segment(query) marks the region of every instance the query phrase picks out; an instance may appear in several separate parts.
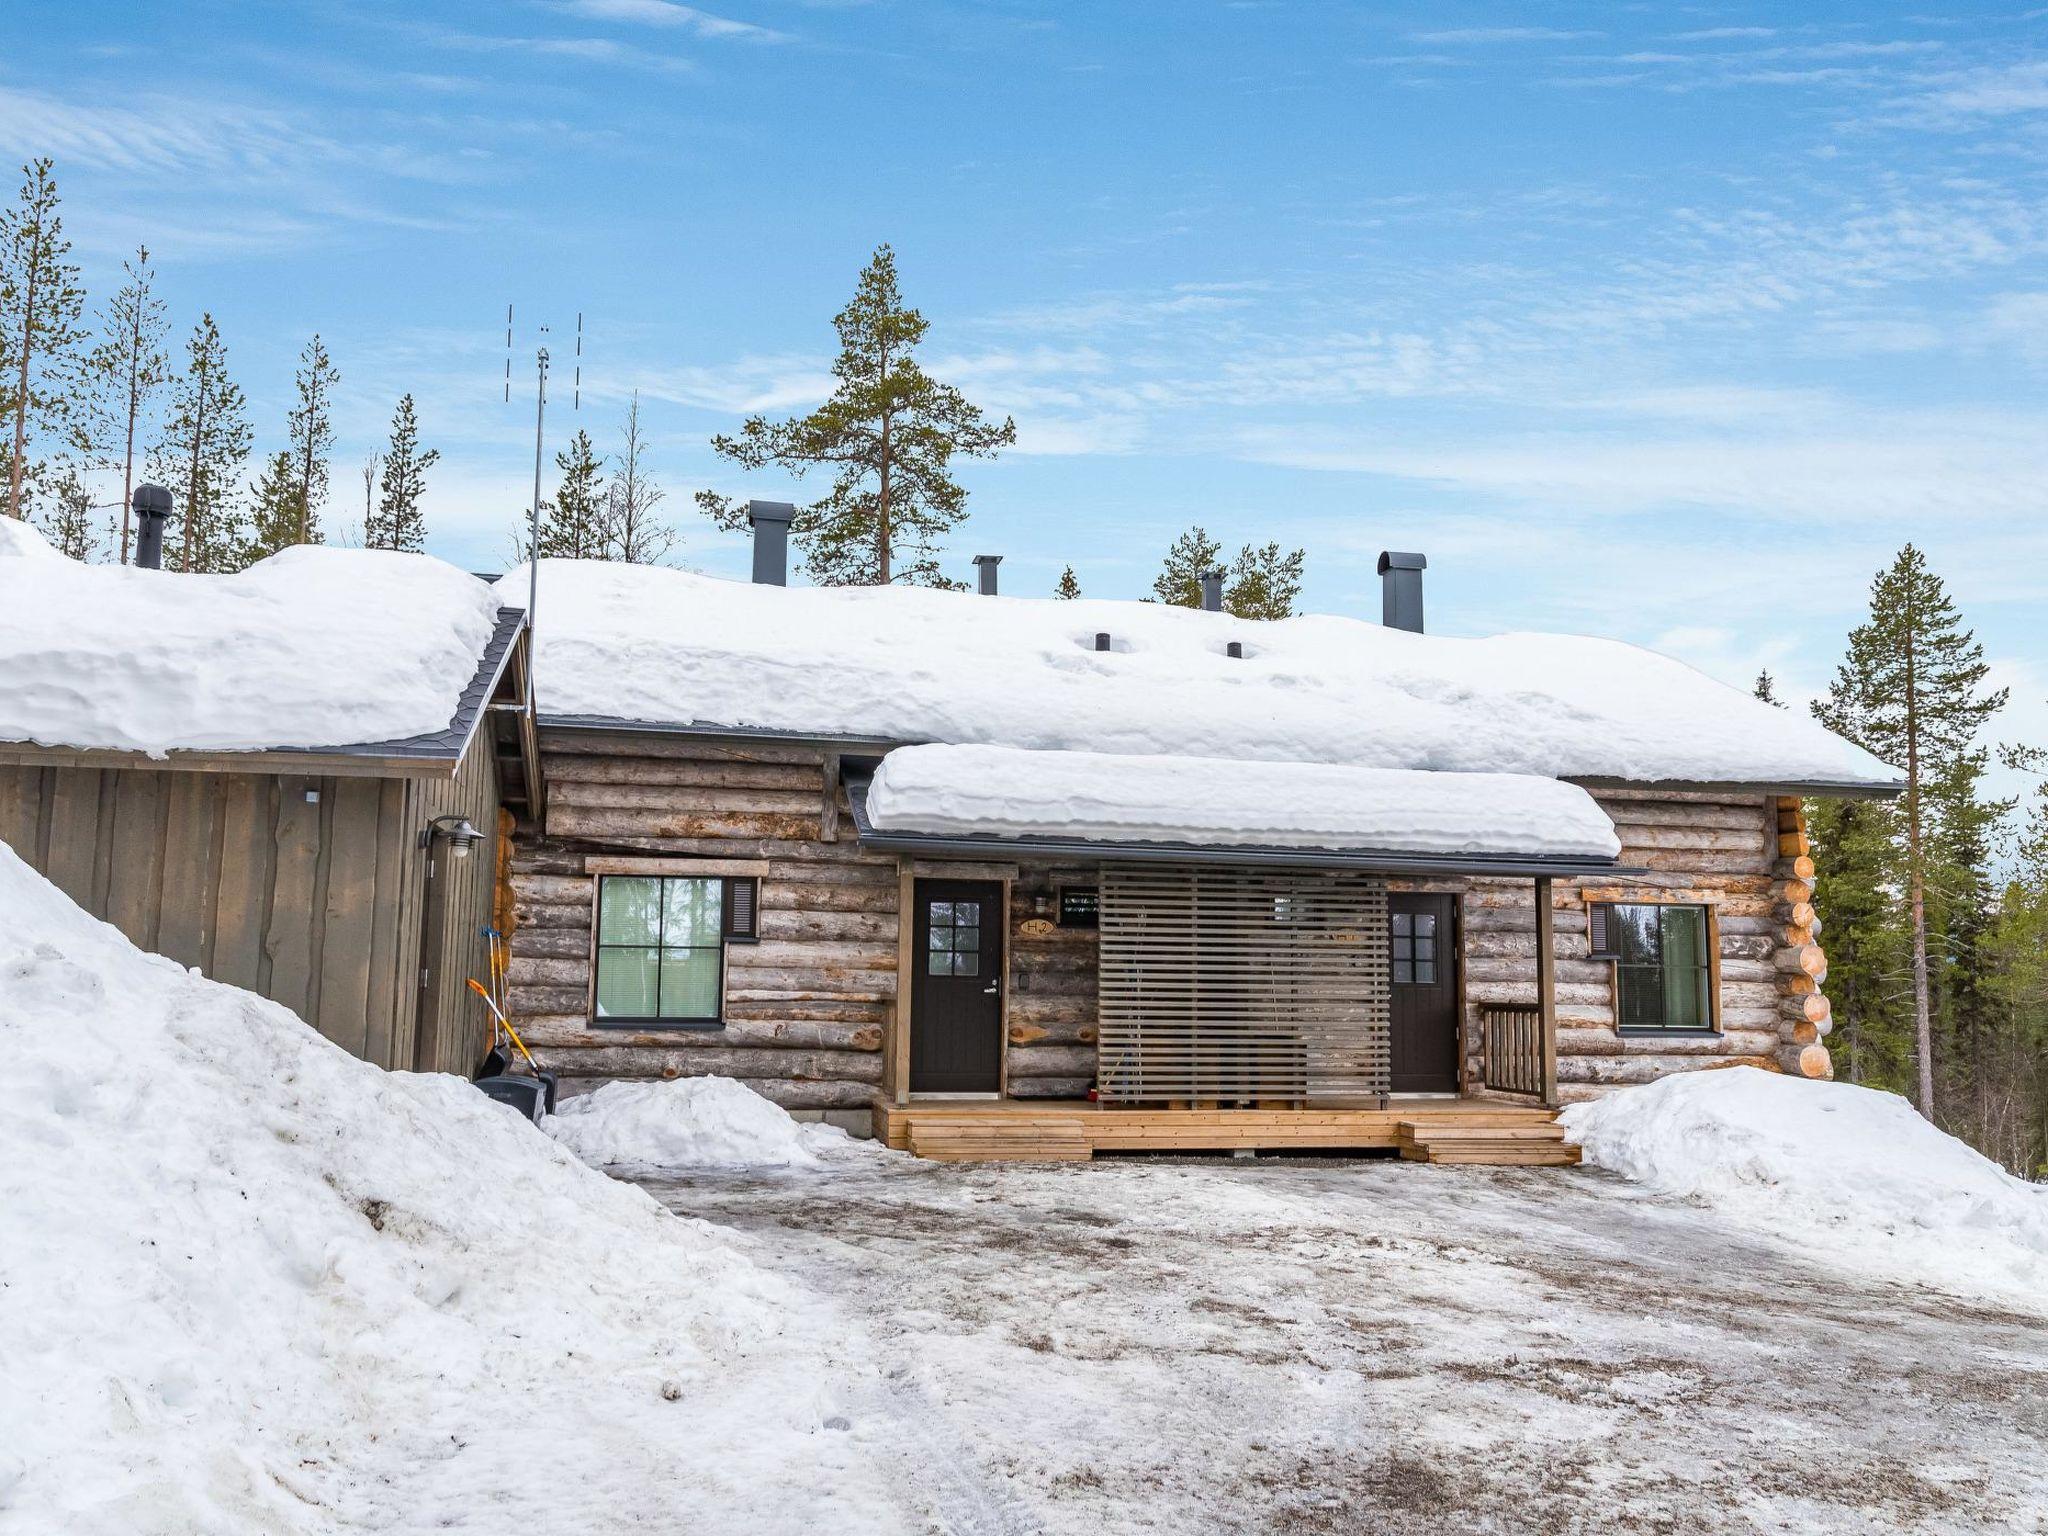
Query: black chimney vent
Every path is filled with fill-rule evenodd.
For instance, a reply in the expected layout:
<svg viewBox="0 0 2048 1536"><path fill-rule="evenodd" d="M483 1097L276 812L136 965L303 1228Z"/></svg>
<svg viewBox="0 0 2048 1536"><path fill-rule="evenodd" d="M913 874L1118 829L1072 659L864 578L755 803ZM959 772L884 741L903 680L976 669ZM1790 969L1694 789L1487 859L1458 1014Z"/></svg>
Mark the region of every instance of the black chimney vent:
<svg viewBox="0 0 2048 1536"><path fill-rule="evenodd" d="M163 541L165 524L173 505L172 493L166 488L152 483L135 486L130 503L137 523L137 535L134 563L139 567L161 570Z"/></svg>
<svg viewBox="0 0 2048 1536"><path fill-rule="evenodd" d="M1095 636L1095 651L1100 652L1108 652L1112 649L1111 636L1108 632L1098 632Z"/></svg>
<svg viewBox="0 0 2048 1536"><path fill-rule="evenodd" d="M1204 611L1220 612L1223 604L1223 589L1224 573L1220 570L1213 570L1201 574L1199 578L1201 597L1201 606Z"/></svg>
<svg viewBox="0 0 2048 1536"><path fill-rule="evenodd" d="M794 504L750 499L748 506L749 521L754 531L752 581L757 584L787 585L787 545L788 529L796 514Z"/></svg>
<svg viewBox="0 0 2048 1536"><path fill-rule="evenodd" d="M977 570L978 595L998 595L998 568L1003 558L999 555L978 555L972 558Z"/></svg>
<svg viewBox="0 0 2048 1536"><path fill-rule="evenodd" d="M1226 655L1232 659L1243 659L1243 646L1241 641L1229 641L1226 647Z"/></svg>
<svg viewBox="0 0 2048 1536"><path fill-rule="evenodd" d="M1383 583L1383 626L1424 633L1423 574L1427 560L1421 553L1384 551L1380 554L1377 568Z"/></svg>

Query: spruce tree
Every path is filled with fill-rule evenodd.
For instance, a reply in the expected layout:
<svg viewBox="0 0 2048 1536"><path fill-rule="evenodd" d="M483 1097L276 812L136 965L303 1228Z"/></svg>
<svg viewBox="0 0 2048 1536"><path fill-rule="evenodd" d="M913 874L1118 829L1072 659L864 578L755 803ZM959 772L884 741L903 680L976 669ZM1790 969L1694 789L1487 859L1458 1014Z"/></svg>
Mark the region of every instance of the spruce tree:
<svg viewBox="0 0 2048 1536"><path fill-rule="evenodd" d="M1259 547L1244 545L1229 570L1224 597L1225 610L1241 618L1274 620L1292 617L1299 594L1305 561L1305 552L1299 548L1283 556L1276 542Z"/></svg>
<svg viewBox="0 0 2048 1536"><path fill-rule="evenodd" d="M667 492L654 481L645 464L646 440L640 421L640 407L636 390L621 430L621 448L612 461L612 477L605 494L602 518L602 557L630 563L657 563L675 547L679 538L673 526L657 519L655 511Z"/></svg>
<svg viewBox="0 0 2048 1536"><path fill-rule="evenodd" d="M1171 605L1195 608L1201 607L1200 577L1217 569L1222 546L1220 541L1210 538L1202 527L1194 526L1178 537L1167 553L1161 572L1153 584L1153 601Z"/></svg>
<svg viewBox="0 0 2048 1536"><path fill-rule="evenodd" d="M1817 869L1814 902L1825 919L1829 967L1827 991L1834 1008L1832 1046L1840 1074L1853 1083L1902 1090L1909 1088L1912 1074L1911 942L1902 906L1895 895L1900 888L1895 809L1885 802L1829 799L1809 801L1805 811Z"/></svg>
<svg viewBox="0 0 2048 1536"><path fill-rule="evenodd" d="M14 205L0 210L0 420L5 422L6 512L22 519L32 443L42 437L57 437L65 447L81 447L85 429L76 412L87 330L81 325L84 296L63 230L51 160L43 157L23 167L24 182Z"/></svg>
<svg viewBox="0 0 2048 1536"><path fill-rule="evenodd" d="M1942 790L1961 764L1985 756L1975 741L2007 699L2006 689L1984 690L1988 669L1972 632L1964 627L1939 578L1928 570L1922 553L1909 543L1873 583L1870 620L1850 633L1848 653L1826 699L1814 701L1814 712L1821 722L1904 772L1905 788L1901 811L1912 969L1916 1104L1931 1121L1936 1115L1932 982L1929 969L1928 886L1936 854L1937 819L1954 789Z"/></svg>
<svg viewBox="0 0 2048 1536"><path fill-rule="evenodd" d="M253 439L242 391L226 376L227 353L211 313L205 313L187 342L185 368L172 382L167 419L149 457L151 476L173 490L180 532L166 562L181 571L237 570L249 556L238 487Z"/></svg>
<svg viewBox="0 0 2048 1536"><path fill-rule="evenodd" d="M1053 597L1064 600L1072 600L1081 597L1081 590L1072 565L1066 565L1054 591Z"/></svg>
<svg viewBox="0 0 2048 1536"><path fill-rule="evenodd" d="M328 495L328 457L335 441L331 415L333 393L339 382L338 370L333 366L317 332L303 350L296 378L297 402L288 418L288 434L299 485L299 523L293 543L322 543L318 514Z"/></svg>
<svg viewBox="0 0 2048 1536"><path fill-rule="evenodd" d="M1776 694L1774 679L1768 669L1761 669L1753 686L1753 695L1758 700L1781 708L1785 707Z"/></svg>
<svg viewBox="0 0 2048 1536"><path fill-rule="evenodd" d="M91 494L75 465L66 464L60 467L54 478L49 508L38 520L41 529L50 544L61 553L79 562L90 562L98 558L102 545L102 534L95 518Z"/></svg>
<svg viewBox="0 0 2048 1536"><path fill-rule="evenodd" d="M267 457L251 490L250 519L246 543L245 562L254 562L298 544L298 531L302 524L300 474L296 457L290 448L278 450Z"/></svg>
<svg viewBox="0 0 2048 1536"><path fill-rule="evenodd" d="M426 471L439 460L438 450L420 449L414 399L409 392L402 397L394 414L389 445L383 457L382 493L374 523L374 540L366 528L366 546L418 553L424 550L425 527L421 505Z"/></svg>
<svg viewBox="0 0 2048 1536"><path fill-rule="evenodd" d="M607 500L602 463L587 432L579 429L566 448L557 452L555 462L562 479L554 499L543 503L539 542L542 556L581 559L605 559L610 557L605 534Z"/></svg>
<svg viewBox="0 0 2048 1536"><path fill-rule="evenodd" d="M811 577L820 584L957 586L939 571L937 545L965 519L966 492L951 476L953 457L992 458L1016 440L1012 419L993 426L958 390L929 378L913 355L929 323L901 301L893 250L884 244L861 274L855 297L834 319L840 342L833 395L809 415L772 425L762 416L748 418L737 437L714 437L713 451L751 471L774 465L798 476L827 465L834 476L829 494L801 509L792 527ZM746 526L745 505L707 490L697 493L697 503L719 526L736 532Z"/></svg>
<svg viewBox="0 0 2048 1536"><path fill-rule="evenodd" d="M171 375L171 362L163 347L168 331L165 306L155 294L155 275L146 247L139 247L134 257L123 265L125 281L101 312L102 337L88 359L92 409L91 437L102 462L119 465L123 476L117 559L124 564L129 560L135 457L156 396Z"/></svg>

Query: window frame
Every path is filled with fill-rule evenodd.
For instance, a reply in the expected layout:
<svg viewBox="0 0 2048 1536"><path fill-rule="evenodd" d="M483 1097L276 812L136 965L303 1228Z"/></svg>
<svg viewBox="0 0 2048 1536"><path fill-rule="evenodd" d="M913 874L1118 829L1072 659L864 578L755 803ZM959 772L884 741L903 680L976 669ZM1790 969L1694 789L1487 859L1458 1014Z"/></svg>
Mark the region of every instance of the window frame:
<svg viewBox="0 0 2048 1536"><path fill-rule="evenodd" d="M680 868L656 870L607 870L594 873L590 922L589 969L585 1011L587 1027L594 1029L624 1029L638 1031L716 1031L726 1028L726 996L729 979L729 949L734 943L759 943L760 878ZM605 881L612 880L650 880L665 886L670 881L705 881L720 887L716 950L718 955L717 1012L709 1016L645 1016L599 1015L598 992L603 954L606 949L647 949L645 945L607 945L601 940ZM734 886L749 886L751 899L745 906L753 927L741 932L734 931ZM657 942L654 948L658 978L661 952L672 947L675 951L712 949L713 945L667 946Z"/></svg>
<svg viewBox="0 0 2048 1536"><path fill-rule="evenodd" d="M1594 949L1590 957L1608 962L1614 1031L1620 1036L1632 1038L1717 1038L1722 1035L1721 961L1717 906L1714 902L1691 900L1613 900L1589 903L1589 948L1593 926L1593 907L1604 908L1604 922L1609 942L1605 949ZM1646 908L1658 910L1660 946L1662 939L1662 912L1667 909L1692 910L1700 914L1703 955L1698 968L1703 974L1706 1023L1702 1026L1624 1023L1623 1013L1623 961L1620 951L1617 908ZM1656 970L1660 977L1667 968L1661 959L1655 967L1631 965L1628 970Z"/></svg>

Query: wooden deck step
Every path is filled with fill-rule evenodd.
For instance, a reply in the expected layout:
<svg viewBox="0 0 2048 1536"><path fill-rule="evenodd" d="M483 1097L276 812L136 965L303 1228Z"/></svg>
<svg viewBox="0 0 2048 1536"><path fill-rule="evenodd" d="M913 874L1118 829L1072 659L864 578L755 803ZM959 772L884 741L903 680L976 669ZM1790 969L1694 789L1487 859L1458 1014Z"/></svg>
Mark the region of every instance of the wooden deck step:
<svg viewBox="0 0 2048 1536"><path fill-rule="evenodd" d="M1016 1123L925 1119L912 1121L908 1149L921 1158L942 1161L1029 1161L1070 1162L1091 1160L1092 1149L1080 1126L1072 1121L1045 1120Z"/></svg>
<svg viewBox="0 0 2048 1536"><path fill-rule="evenodd" d="M1400 1156L1411 1161L1506 1166L1573 1166L1580 1162L1580 1148L1566 1141L1563 1128L1551 1121L1525 1117L1518 1122L1502 1124L1434 1123L1427 1121L1402 1121L1397 1130Z"/></svg>

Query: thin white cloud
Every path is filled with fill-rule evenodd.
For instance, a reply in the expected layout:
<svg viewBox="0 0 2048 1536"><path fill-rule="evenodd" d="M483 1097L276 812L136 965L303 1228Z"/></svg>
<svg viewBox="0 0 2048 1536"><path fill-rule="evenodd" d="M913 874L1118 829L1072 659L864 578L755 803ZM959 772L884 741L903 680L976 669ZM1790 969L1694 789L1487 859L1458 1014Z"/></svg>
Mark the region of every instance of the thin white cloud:
<svg viewBox="0 0 2048 1536"><path fill-rule="evenodd" d="M1770 38L1777 35L1777 28L1761 26L1722 26L1682 32L1672 35L1676 41L1708 41Z"/></svg>
<svg viewBox="0 0 2048 1536"><path fill-rule="evenodd" d="M777 42L789 40L787 34L766 27L722 16L668 0L562 0L559 9L584 18L683 30L701 38L758 42Z"/></svg>
<svg viewBox="0 0 2048 1536"><path fill-rule="evenodd" d="M1599 37L1602 33L1589 30L1571 30L1532 26L1502 26L1459 28L1411 34L1409 40L1426 45L1451 45L1557 41Z"/></svg>

